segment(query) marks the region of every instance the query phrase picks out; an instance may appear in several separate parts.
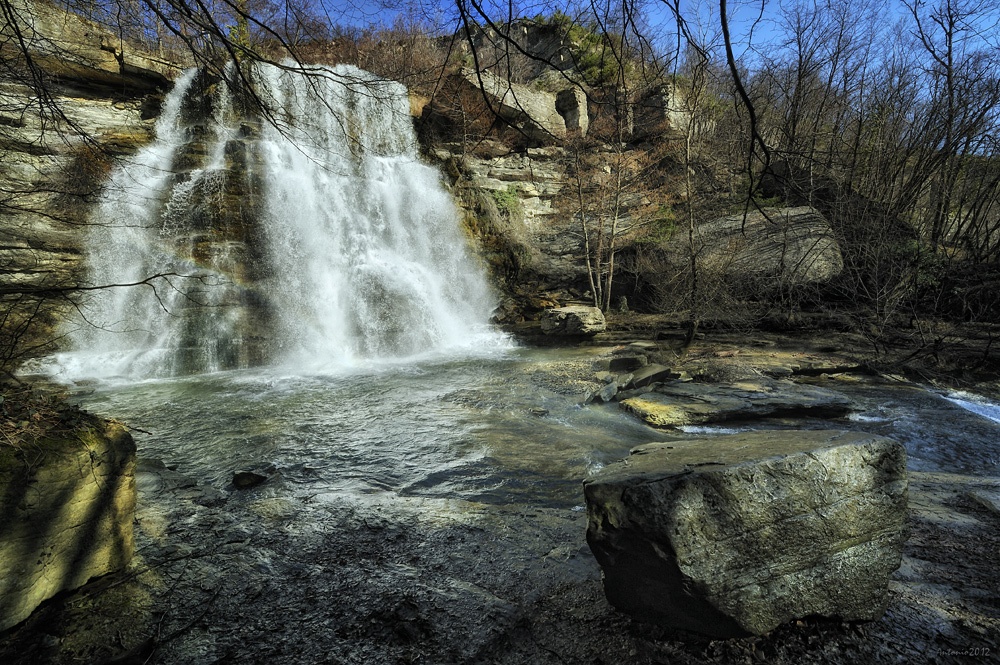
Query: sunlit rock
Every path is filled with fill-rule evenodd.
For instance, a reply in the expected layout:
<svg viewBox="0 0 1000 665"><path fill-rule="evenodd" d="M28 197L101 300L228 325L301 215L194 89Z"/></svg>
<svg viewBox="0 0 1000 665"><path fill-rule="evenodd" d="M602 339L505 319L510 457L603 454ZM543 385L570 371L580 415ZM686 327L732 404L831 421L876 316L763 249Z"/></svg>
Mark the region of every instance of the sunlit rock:
<svg viewBox="0 0 1000 665"><path fill-rule="evenodd" d="M467 69L462 71L462 76L475 92L486 96L494 106L496 113L524 131L529 137L538 142L545 142L565 138L567 127L565 119L557 110L557 99L555 94L532 89L528 86L510 82L487 71L479 72ZM578 118L575 129L580 130L580 122Z"/></svg>
<svg viewBox="0 0 1000 665"><path fill-rule="evenodd" d="M106 87L110 91L148 91L169 85L169 81L181 70L178 66L130 41L127 37L110 30L105 26L49 3L32 0L14 0L6 5L10 13L5 15L6 23L0 31L5 38L0 46L0 52L4 52L7 45L14 43L11 35L17 35L31 54L33 63L59 80L85 86L92 92L98 88ZM13 59L17 54L8 51L5 56Z"/></svg>
<svg viewBox="0 0 1000 665"><path fill-rule="evenodd" d="M696 267L703 280L733 280L752 289L767 289L825 283L839 275L844 267L843 256L837 238L827 219L815 208L803 206L791 208L769 208L724 216L699 224L695 241ZM664 248L662 271L687 269L691 258L691 249L682 243L674 243Z"/></svg>
<svg viewBox="0 0 1000 665"><path fill-rule="evenodd" d="M839 431L760 431L715 437L651 444L635 448L629 458L603 469L584 483L589 519L587 541L603 569L605 593L614 607L641 620L722 638L766 633L788 620L816 615L856 621L880 618L888 601L888 577L899 567L905 534L907 491L904 448L898 443L876 435Z"/></svg>
<svg viewBox="0 0 1000 665"><path fill-rule="evenodd" d="M838 242L828 222L820 212L811 207L781 208L774 208L723 217L701 224L698 229L701 246L698 251L699 269L743 279L779 280L785 285L825 283L843 271L843 259Z"/></svg>
<svg viewBox="0 0 1000 665"><path fill-rule="evenodd" d="M638 368L633 372L631 380L624 386L629 389L634 388L641 388L656 383L678 378L679 374L668 367L654 363Z"/></svg>
<svg viewBox="0 0 1000 665"><path fill-rule="evenodd" d="M20 449L4 446L0 453L0 485L4 492L0 515L0 631L25 619L41 603L62 591L78 588L93 578L125 568L134 553L133 522L136 500L135 476L136 448L131 436L120 424L100 424L96 419L92 426L58 437L27 444Z"/></svg>
<svg viewBox="0 0 1000 665"><path fill-rule="evenodd" d="M566 306L568 307L555 308L544 311L540 320L542 333L552 335L581 336L588 336L604 331L606 327L604 315L599 308L584 306Z"/></svg>
<svg viewBox="0 0 1000 665"><path fill-rule="evenodd" d="M842 394L825 388L797 384L791 381L758 377L722 384L714 384L674 381L662 383L649 392L622 400L620 406L655 427L674 427L778 416L840 416L852 409L850 400Z"/></svg>

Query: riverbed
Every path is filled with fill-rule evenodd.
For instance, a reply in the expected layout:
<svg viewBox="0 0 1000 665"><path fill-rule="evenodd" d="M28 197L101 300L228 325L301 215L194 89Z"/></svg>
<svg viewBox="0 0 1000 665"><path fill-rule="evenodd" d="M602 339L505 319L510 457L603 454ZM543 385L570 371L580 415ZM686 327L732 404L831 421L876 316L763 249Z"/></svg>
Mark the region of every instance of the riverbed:
<svg viewBox="0 0 1000 665"><path fill-rule="evenodd" d="M236 371L154 381L81 383L73 386L73 400L89 410L133 425L140 458L136 559L131 571L49 607L3 643L0 656L14 662L305 663L560 663L724 662L765 653L775 662L887 662L933 652L939 662L962 658L961 649L989 649L1000 625L994 569L1000 517L979 499L1000 491L1000 431L990 403L969 395L950 395L907 384L845 375L811 378L850 396L858 409L837 420L773 420L670 432L653 430L611 404L584 403L613 349L594 346L559 350L514 348L458 358L361 366L334 373ZM858 429L893 437L907 447L911 480L911 537L886 619L862 626L812 620L782 628L769 637L723 642L693 641L624 619L607 606L600 589L600 572L585 543L586 519L580 483L587 475L640 443L750 427ZM233 474L250 471L261 484L237 490ZM978 403L977 413L954 400Z"/></svg>

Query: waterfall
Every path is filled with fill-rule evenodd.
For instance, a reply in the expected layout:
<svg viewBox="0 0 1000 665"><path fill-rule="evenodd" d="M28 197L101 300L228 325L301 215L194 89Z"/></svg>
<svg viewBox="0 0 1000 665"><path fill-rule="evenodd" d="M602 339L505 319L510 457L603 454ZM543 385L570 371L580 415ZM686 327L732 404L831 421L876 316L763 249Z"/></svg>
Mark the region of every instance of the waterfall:
<svg viewBox="0 0 1000 665"><path fill-rule="evenodd" d="M62 373L72 376L145 378L271 365L316 372L362 363L476 349L498 340L486 324L493 301L481 268L469 256L454 205L436 170L420 162L405 87L350 66L318 67L305 71L257 64L242 77L232 68L229 82L195 71L185 72L165 100L153 142L111 175L91 221L86 242L90 284L115 286L94 291L70 334L73 350L58 357Z"/></svg>

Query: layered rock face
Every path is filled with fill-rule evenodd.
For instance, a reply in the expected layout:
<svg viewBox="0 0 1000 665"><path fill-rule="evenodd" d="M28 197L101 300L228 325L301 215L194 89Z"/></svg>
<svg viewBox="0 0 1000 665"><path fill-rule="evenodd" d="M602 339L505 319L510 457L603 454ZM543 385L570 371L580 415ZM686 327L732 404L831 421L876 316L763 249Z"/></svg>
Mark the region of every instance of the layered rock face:
<svg viewBox="0 0 1000 665"><path fill-rule="evenodd" d="M779 279L790 285L823 283L840 274L843 268L843 260L839 246L827 221L820 212L810 206L750 212L747 216L729 215L699 225L698 234L701 247L698 255L699 269L737 279L758 278L772 280Z"/></svg>
<svg viewBox="0 0 1000 665"><path fill-rule="evenodd" d="M167 87L177 68L146 54L106 28L41 2L18 0L11 2L0 35L0 53L6 64L0 82L0 275L12 290L31 290L63 286L76 282L83 225L102 184L115 162L151 139L156 90ZM3 305L10 306L14 322L22 315L41 325L50 325L43 309L40 316L33 301L23 302L17 295L4 298ZM15 25L50 97L41 101L11 31Z"/></svg>
<svg viewBox="0 0 1000 665"><path fill-rule="evenodd" d="M128 152L149 139L153 123L141 119L140 100L85 99L56 95L62 117L43 117L26 105L33 95L28 87L15 82L0 82L0 138L3 147L0 192L6 205L0 206L0 257L8 283L29 287L42 287L69 280L79 260L81 236L80 225L84 223L100 183L116 157ZM83 134L93 137L105 152L83 142Z"/></svg>
<svg viewBox="0 0 1000 665"><path fill-rule="evenodd" d="M129 42L127 35L115 34L107 27L39 0L12 0L8 3L11 12L1 33L6 37L13 35L13 24L17 25L18 35L26 44L36 65L64 84L76 84L92 95L99 87L109 97L126 90L143 93L166 87L179 71L176 63L151 53ZM0 49L6 58L16 58L12 40L4 39Z"/></svg>
<svg viewBox="0 0 1000 665"><path fill-rule="evenodd" d="M120 425L95 422L91 427L67 435L30 444L19 453L8 447L0 452L0 485L4 490L0 512L0 631L21 622L41 603L62 591L78 588L93 578L123 569L134 553L133 522L136 500L135 478L136 447L129 433Z"/></svg>
<svg viewBox="0 0 1000 665"><path fill-rule="evenodd" d="M767 633L785 621L815 615L856 621L880 618L888 601L888 577L899 567L905 534L907 487L904 447L884 437L845 431L760 431L718 437L651 444L634 449L630 458L606 468L584 483L589 519L587 540L603 569L606 596L614 606L640 620L721 638Z"/></svg>

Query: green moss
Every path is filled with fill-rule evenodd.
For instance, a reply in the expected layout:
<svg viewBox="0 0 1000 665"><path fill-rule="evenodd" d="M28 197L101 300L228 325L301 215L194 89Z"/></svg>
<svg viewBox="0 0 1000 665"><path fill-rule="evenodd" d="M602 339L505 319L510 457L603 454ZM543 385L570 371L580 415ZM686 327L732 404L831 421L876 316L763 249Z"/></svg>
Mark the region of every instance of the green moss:
<svg viewBox="0 0 1000 665"><path fill-rule="evenodd" d="M491 190L490 194L494 202L499 213L505 216L509 219L519 219L523 213L523 207L519 195L519 187L513 183L503 190Z"/></svg>
<svg viewBox="0 0 1000 665"><path fill-rule="evenodd" d="M677 227L677 221L672 207L667 205L660 205L655 214L645 228L645 233L641 236L635 239L635 244L642 245L649 245L662 246L668 244L675 234Z"/></svg>

